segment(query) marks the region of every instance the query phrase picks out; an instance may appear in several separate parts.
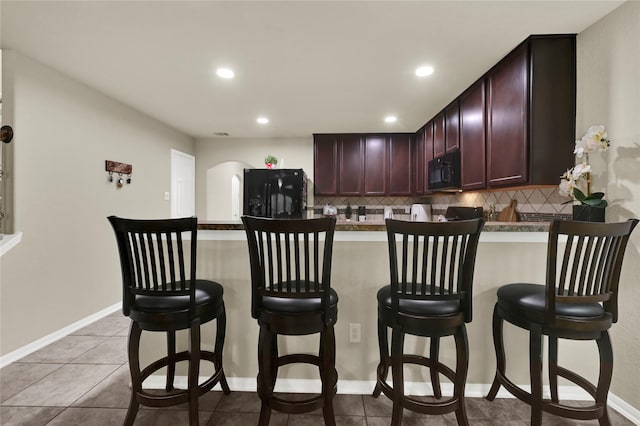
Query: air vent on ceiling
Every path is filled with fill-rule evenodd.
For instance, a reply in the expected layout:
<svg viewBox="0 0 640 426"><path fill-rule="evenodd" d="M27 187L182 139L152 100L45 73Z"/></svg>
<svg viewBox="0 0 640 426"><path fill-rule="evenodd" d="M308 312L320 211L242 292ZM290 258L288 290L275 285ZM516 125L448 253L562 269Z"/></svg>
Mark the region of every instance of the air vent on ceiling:
<svg viewBox="0 0 640 426"><path fill-rule="evenodd" d="M225 132L213 132L213 135L216 136L229 136L229 133Z"/></svg>

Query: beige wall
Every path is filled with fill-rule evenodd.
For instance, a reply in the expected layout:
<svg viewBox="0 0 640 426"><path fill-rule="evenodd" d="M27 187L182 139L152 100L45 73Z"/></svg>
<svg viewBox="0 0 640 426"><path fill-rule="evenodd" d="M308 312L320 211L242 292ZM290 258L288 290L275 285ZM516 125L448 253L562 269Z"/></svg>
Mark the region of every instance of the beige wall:
<svg viewBox="0 0 640 426"><path fill-rule="evenodd" d="M167 217L170 212L169 202L164 201L163 193L170 190L170 148L193 153L195 144L192 139L57 72L17 53L5 50L3 67L12 78L6 80L5 94L13 93L2 100L13 112L14 141L15 229L23 233L22 243L0 258L0 317L1 355L6 354L121 301L121 282L114 237L105 217L111 214L140 217ZM133 164L132 184L117 190L115 183L106 183L105 159Z"/></svg>
<svg viewBox="0 0 640 426"><path fill-rule="evenodd" d="M596 190L604 190L611 205L607 212L607 221L625 220L631 217L640 217L640 5L639 1L629 1L578 35L577 112L577 136L581 136L590 125L601 124L606 126L612 147L603 155L592 155L592 165L596 169L595 186ZM640 387L637 379L640 368L640 335L637 330L640 319L640 287L637 280L640 275L640 230L636 230L625 260L621 282L620 320L612 330L615 360L612 392L636 408L640 410Z"/></svg>

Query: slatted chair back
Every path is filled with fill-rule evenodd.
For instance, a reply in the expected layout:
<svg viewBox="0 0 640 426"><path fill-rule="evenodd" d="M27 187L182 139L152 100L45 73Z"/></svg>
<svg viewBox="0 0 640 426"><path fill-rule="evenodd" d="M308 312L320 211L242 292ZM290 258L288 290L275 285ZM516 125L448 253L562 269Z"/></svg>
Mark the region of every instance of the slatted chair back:
<svg viewBox="0 0 640 426"><path fill-rule="evenodd" d="M252 316L257 318L264 297L297 298L321 298L324 312L329 311L329 291L331 287L331 264L334 232L336 222L335 218L301 219L270 219L242 216L248 242L251 270L252 292Z"/></svg>
<svg viewBox="0 0 640 426"><path fill-rule="evenodd" d="M466 322L472 321L472 306L471 299L474 267L479 237L484 220L478 219L450 222L411 222L386 219L389 249L392 311L398 313L400 299L431 300L460 300L462 310Z"/></svg>
<svg viewBox="0 0 640 426"><path fill-rule="evenodd" d="M189 296L189 308L192 312L195 302L195 285L191 285L196 279L197 217L175 219L143 220L126 219L112 216L108 218L115 232L119 251L123 281L123 313L128 316L131 308L135 308L136 295L163 297L164 296Z"/></svg>
<svg viewBox="0 0 640 426"><path fill-rule="evenodd" d="M557 303L581 304L586 303L602 303L605 311L611 314L613 322L617 322L618 310L617 295L621 268L626 246L631 233L639 221L636 218L626 222L614 223L606 223L571 221L556 221L551 224L548 242L546 312L547 321L553 320ZM566 237L566 244L562 247L561 236Z"/></svg>

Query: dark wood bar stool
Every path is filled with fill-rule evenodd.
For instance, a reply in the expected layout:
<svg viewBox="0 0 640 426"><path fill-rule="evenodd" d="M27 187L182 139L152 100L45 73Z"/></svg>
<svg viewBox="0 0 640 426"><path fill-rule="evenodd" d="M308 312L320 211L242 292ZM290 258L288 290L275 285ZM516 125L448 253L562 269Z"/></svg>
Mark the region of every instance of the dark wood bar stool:
<svg viewBox="0 0 640 426"><path fill-rule="evenodd" d="M402 422L403 408L422 413L436 415L455 412L458 424L468 425L464 396L469 357L465 323L472 321L472 290L475 261L479 237L484 220L478 219L453 222L409 222L387 219L386 223L388 238L391 283L378 291L378 332L380 355L380 362L377 369L377 383L372 396L377 397L382 392L393 401L392 425L400 426ZM439 375L443 374L454 383L453 396L443 401L424 402L404 394L404 382L403 367L404 363L421 365L429 368L434 396L437 400L442 398ZM404 354L404 334L430 337L430 356ZM439 351L440 337L454 336L456 348L456 366L455 371L439 361ZM391 353L389 356L388 328L392 329ZM393 387L386 382L391 367Z"/></svg>
<svg viewBox="0 0 640 426"><path fill-rule="evenodd" d="M291 414L306 413L322 407L325 425L336 425L332 402L337 390L337 372L335 368L335 342L334 325L337 320L337 294L331 287L331 264L334 232L336 220L332 218L310 219L267 219L243 216L242 220L247 234L252 283L251 308L253 318L257 319L260 328L258 346L258 359L259 371L257 380L258 394L261 400L260 426L268 425L272 409ZM294 363L308 363L318 366L322 385L322 393L307 400L291 401L274 396L273 392L276 382L279 367ZM277 335L306 335L320 333L319 354L295 354L279 355Z"/></svg>
<svg viewBox="0 0 640 426"><path fill-rule="evenodd" d="M155 407L164 407L187 402L189 407L189 422L191 426L198 425L198 397L209 391L219 382L225 394L230 393L222 365L222 354L225 335L226 318L222 285L213 281L196 279L197 218L154 220L133 220L110 216L108 219L114 229L119 251L123 282L123 313L132 319L129 336L128 355L132 386L131 398L124 424L133 425L140 405ZM157 332L165 332L167 337L167 355L153 362L141 370L139 353L142 330ZM216 319L217 330L214 352L201 350L200 325ZM144 379L166 366L166 392L147 392L142 386ZM174 389L174 382L176 362L188 361L188 386L186 390ZM176 353L176 330L189 330L189 349ZM198 384L201 359L213 363L214 372L205 382Z"/></svg>
<svg viewBox="0 0 640 426"><path fill-rule="evenodd" d="M502 385L514 396L531 406L531 425L541 425L543 411L562 417L580 420L598 419L601 425L611 425L607 410L607 398L613 370L613 355L608 330L618 319L618 286L625 249L630 235L639 221L635 219L620 223L604 223L557 221L551 224L547 251L546 284L514 283L499 287L493 318L493 332L497 363L496 375L486 399L493 400ZM531 392L526 392L505 376L506 359L503 338L503 325L505 320L511 324L529 331L530 338L529 359ZM598 384L594 385L584 378L558 364L558 339L581 340L595 340L599 351L600 360ZM560 403L558 392L558 376L565 378L587 391L594 399L593 405L576 407ZM549 364L548 368L551 400L543 399L542 373L543 341L544 335L549 337Z"/></svg>

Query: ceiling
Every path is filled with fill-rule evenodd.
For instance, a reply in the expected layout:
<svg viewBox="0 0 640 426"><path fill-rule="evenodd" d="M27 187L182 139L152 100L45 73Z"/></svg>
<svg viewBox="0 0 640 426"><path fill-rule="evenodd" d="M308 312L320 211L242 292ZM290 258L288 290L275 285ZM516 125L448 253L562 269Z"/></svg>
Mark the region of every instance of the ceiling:
<svg viewBox="0 0 640 426"><path fill-rule="evenodd" d="M308 137L313 133L362 132L414 132L530 34L579 33L624 2L620 1L201 1L121 1L41 1L1 1L1 47L18 51L60 71L194 138L213 138L215 132L228 132L231 138ZM235 70L235 78L227 81L215 76L215 68L227 65ZM425 63L436 69L430 77L417 78L414 70ZM397 123L387 124L382 120L388 115L397 115ZM263 125L256 123L257 116L267 116L271 123Z"/></svg>

